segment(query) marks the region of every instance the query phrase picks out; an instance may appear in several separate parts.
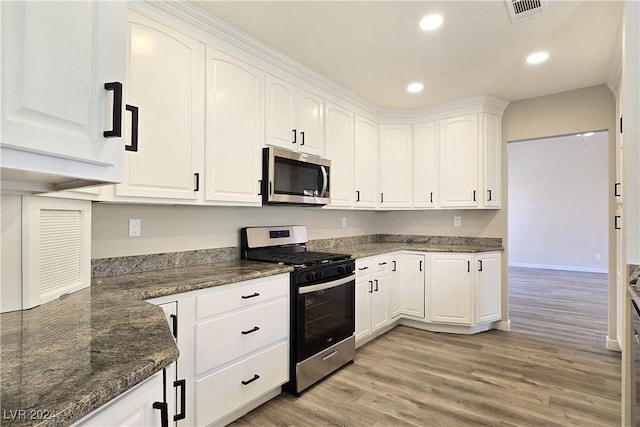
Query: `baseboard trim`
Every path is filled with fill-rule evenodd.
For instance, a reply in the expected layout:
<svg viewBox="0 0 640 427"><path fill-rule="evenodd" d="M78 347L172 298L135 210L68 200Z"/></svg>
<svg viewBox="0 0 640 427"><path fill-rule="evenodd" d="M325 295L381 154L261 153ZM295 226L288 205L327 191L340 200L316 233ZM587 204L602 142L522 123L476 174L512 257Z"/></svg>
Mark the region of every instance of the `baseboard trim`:
<svg viewBox="0 0 640 427"><path fill-rule="evenodd" d="M511 323L510 319L509 319L505 321L501 321L494 323L494 329L500 330L503 331L507 331L507 332L511 331Z"/></svg>
<svg viewBox="0 0 640 427"><path fill-rule="evenodd" d="M606 268L585 267L577 266L551 265L526 263L510 262L508 267L519 267L539 269L557 270L568 271L582 272L599 273L608 273L608 269Z"/></svg>
<svg viewBox="0 0 640 427"><path fill-rule="evenodd" d="M606 343L605 345L608 350L616 351L621 352L621 347L618 340L616 339L611 339L608 335L606 338Z"/></svg>

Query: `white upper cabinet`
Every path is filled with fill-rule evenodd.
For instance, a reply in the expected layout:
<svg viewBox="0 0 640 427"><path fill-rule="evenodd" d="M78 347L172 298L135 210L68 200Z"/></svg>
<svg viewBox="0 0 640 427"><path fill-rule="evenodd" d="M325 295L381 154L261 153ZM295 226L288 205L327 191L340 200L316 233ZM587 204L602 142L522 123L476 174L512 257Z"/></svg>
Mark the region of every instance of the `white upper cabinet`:
<svg viewBox="0 0 640 427"><path fill-rule="evenodd" d="M137 109L137 136L127 132L126 139L131 151L126 151L124 182L114 188L116 198L127 197L196 200L199 195L198 190L200 175L202 171L204 84L203 74L204 66L204 47L201 43L130 10L128 17L128 51L126 97L127 103L127 122L133 121L135 112L129 111L132 106Z"/></svg>
<svg viewBox="0 0 640 427"><path fill-rule="evenodd" d="M326 102L325 155L331 162L330 175L331 179L330 186L330 190L331 200L330 207L349 207L353 206L355 198L354 190L354 170L353 166L354 156L354 116L352 112L336 105Z"/></svg>
<svg viewBox="0 0 640 427"><path fill-rule="evenodd" d="M324 155L324 99L271 75L267 74L266 79L266 143L287 149L320 156Z"/></svg>
<svg viewBox="0 0 640 427"><path fill-rule="evenodd" d="M412 125L396 125L382 124L380 128L380 204L380 208L408 208L412 206Z"/></svg>
<svg viewBox="0 0 640 427"><path fill-rule="evenodd" d="M439 206L439 179L440 163L438 147L438 122L432 121L414 125L413 130L413 175L414 179L413 196L413 206L417 208L433 208Z"/></svg>
<svg viewBox="0 0 640 427"><path fill-rule="evenodd" d="M472 208L479 206L479 197L483 197L479 194L481 148L479 129L479 114L471 114L440 121L439 135L440 139L440 207Z"/></svg>
<svg viewBox="0 0 640 427"><path fill-rule="evenodd" d="M484 167L483 171L484 181L483 197L484 207L489 208L501 208L502 168L501 162L502 154L501 120L498 116L490 114L482 114L483 143L484 153Z"/></svg>
<svg viewBox="0 0 640 427"><path fill-rule="evenodd" d="M218 50L207 46L206 57L206 95L205 200L220 204L241 205L260 205L259 184L261 173L261 150L264 134L265 88L265 73Z"/></svg>
<svg viewBox="0 0 640 427"><path fill-rule="evenodd" d="M359 116L355 117L354 137L355 157L354 161L355 183L355 208L373 208L377 207L379 200L378 183L379 177L378 158L378 126L375 122Z"/></svg>
<svg viewBox="0 0 640 427"><path fill-rule="evenodd" d="M124 107L121 97L125 74L126 18L126 2L92 2L88 1L64 3L17 1L2 3L2 133L0 145L4 180L28 181L60 184L60 189L86 185L87 181L120 182L122 178L123 142L120 136ZM29 172L49 174L45 178Z"/></svg>

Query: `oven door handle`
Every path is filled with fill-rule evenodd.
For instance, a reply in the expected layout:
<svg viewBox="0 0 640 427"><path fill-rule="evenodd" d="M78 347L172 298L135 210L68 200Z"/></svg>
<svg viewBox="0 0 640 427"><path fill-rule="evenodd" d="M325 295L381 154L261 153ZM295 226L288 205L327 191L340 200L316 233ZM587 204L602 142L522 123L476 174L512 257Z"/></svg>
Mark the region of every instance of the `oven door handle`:
<svg viewBox="0 0 640 427"><path fill-rule="evenodd" d="M299 294L305 294L319 291L324 290L343 285L352 281L355 280L355 274L352 274L344 278L329 282L313 285L301 287L297 290Z"/></svg>

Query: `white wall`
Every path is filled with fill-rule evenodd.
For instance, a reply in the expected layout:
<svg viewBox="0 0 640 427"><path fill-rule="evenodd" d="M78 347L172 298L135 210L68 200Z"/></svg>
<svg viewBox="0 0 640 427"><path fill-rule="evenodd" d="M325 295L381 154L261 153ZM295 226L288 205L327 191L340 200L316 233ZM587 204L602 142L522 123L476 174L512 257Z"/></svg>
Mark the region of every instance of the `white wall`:
<svg viewBox="0 0 640 427"><path fill-rule="evenodd" d="M164 206L94 203L92 214L92 258L100 258L170 252L223 247L240 246L240 227L270 225L307 225L310 239L364 235L377 233L376 212L332 210L316 208L266 206L257 208L227 207ZM128 222L130 218L142 219L142 237L128 238ZM347 218L347 227L342 227L342 217Z"/></svg>
<svg viewBox="0 0 640 427"><path fill-rule="evenodd" d="M415 235L454 236L477 237L501 237L495 219L499 210L424 210L420 211L398 211L380 212L378 218L378 229L380 233ZM460 216L462 221L462 227L453 227L453 216Z"/></svg>
<svg viewBox="0 0 640 427"><path fill-rule="evenodd" d="M509 234L509 265L579 271L607 272L608 264L608 141L608 132L599 132L589 137L566 136L508 143L509 210L508 214Z"/></svg>

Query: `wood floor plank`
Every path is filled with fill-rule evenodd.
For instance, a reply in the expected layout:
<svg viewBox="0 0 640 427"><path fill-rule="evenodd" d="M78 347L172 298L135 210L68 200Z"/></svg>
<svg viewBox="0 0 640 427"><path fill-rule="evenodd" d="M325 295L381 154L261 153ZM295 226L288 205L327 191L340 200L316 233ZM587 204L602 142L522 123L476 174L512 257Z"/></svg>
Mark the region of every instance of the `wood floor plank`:
<svg viewBox="0 0 640 427"><path fill-rule="evenodd" d="M621 409L620 353L605 350L605 337L607 333L607 276L603 274L513 268L509 271L511 332L490 331L470 336L429 332L400 326L359 349L355 361L314 386L298 398L285 393L236 421L233 426L495 426L619 426Z"/></svg>

